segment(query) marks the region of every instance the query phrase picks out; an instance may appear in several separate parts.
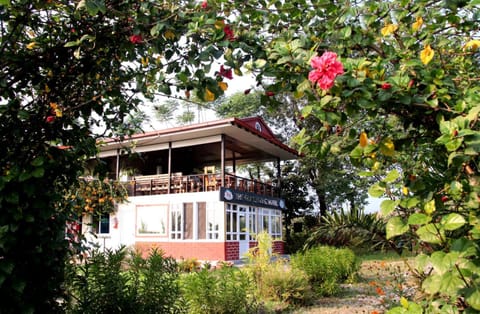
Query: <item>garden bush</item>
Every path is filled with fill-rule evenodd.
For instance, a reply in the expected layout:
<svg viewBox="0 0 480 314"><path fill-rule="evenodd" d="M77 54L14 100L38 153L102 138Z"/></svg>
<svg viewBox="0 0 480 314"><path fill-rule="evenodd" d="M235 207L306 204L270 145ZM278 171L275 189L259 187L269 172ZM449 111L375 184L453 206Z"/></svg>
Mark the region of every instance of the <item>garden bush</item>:
<svg viewBox="0 0 480 314"><path fill-rule="evenodd" d="M272 239L265 231L256 236L257 246L250 251L248 255L248 264L241 269L248 274L255 286L254 294L265 303L265 307L273 307L277 310L295 307L295 306L308 303L312 295L312 292L308 277L304 271L300 269L292 269L284 260L272 255Z"/></svg>
<svg viewBox="0 0 480 314"><path fill-rule="evenodd" d="M200 314L209 313L213 314L232 313L238 314L247 313L256 313L256 302L251 293L253 289L252 283L246 273L235 267L221 267L223 268L211 270L204 268L200 271L183 274L180 279L182 292L188 309L188 313L195 314Z"/></svg>
<svg viewBox="0 0 480 314"><path fill-rule="evenodd" d="M263 300L278 302L289 308L301 305L307 305L312 299L313 295L307 274L301 269L291 267L285 262L279 259L278 261L272 262L262 275L262 291L260 291L262 299Z"/></svg>
<svg viewBox="0 0 480 314"><path fill-rule="evenodd" d="M338 292L339 284L349 279L352 279L359 267L359 263L354 253L349 249L345 248L341 249L325 246L319 246L308 250L303 253L298 253L291 256L291 267L303 270L307 275L309 280L316 292L322 295L332 295Z"/></svg>
<svg viewBox="0 0 480 314"><path fill-rule="evenodd" d="M67 313L137 313L141 314L150 313L177 313L182 312L180 289L177 282L178 278L177 266L175 260L163 256L161 251L152 250L149 256L145 259L138 253L129 252L124 246L116 250L107 250L103 253L97 249L90 251L90 257L80 263L68 264L66 288L70 297L67 303Z"/></svg>

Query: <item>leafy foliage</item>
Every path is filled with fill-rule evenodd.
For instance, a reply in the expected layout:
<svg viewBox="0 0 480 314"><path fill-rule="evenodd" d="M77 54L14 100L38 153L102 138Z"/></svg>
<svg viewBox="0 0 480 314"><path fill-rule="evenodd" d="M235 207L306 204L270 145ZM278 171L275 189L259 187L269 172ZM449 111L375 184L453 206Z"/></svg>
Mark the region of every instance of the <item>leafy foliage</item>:
<svg viewBox="0 0 480 314"><path fill-rule="evenodd" d="M302 127L295 139L302 152L321 158L331 153L349 151L352 162L367 169L361 175L380 179L370 189L370 195L388 198L382 207L382 213L390 219L386 227L387 239L411 233L419 240L429 261L437 264L434 272L425 274L423 286L426 296L423 307L432 309L480 310L478 270L473 267L479 262L479 111L478 48L479 18L478 1L305 1L208 1L205 6L191 1L168 2L123 0L47 1L0 1L0 115L1 119L0 178L0 293L5 301L5 312L56 312L56 299L62 296L63 262L68 244L64 236L65 221L71 214L59 210L62 193L77 179L85 159L95 155L96 135L89 129L95 125L103 135L129 135L119 127L144 98L153 99L158 93L168 95L183 91L187 99L191 90L202 100L213 101L223 94L228 80L249 69L264 92L260 101L282 109L286 104L279 94L287 94L294 99L303 121L313 121L312 127ZM308 80L311 58L327 51L336 52L345 72L336 78L331 90L320 90ZM410 310L410 301L403 304L402 310ZM436 291L434 281L446 290ZM332 133L334 127L343 131Z"/></svg>
<svg viewBox="0 0 480 314"><path fill-rule="evenodd" d="M338 212L332 212L321 218L320 224L311 233L305 244L305 248L312 247L321 244L338 247L363 248L373 251L378 250L382 251L392 249L398 250L398 245L395 241L386 239L386 234L385 230L386 222L382 217L378 217L376 213L368 214L361 210L355 208L346 211L342 209Z"/></svg>
<svg viewBox="0 0 480 314"><path fill-rule="evenodd" d="M339 283L352 278L358 269L359 263L354 253L349 249L341 249L325 246L320 246L309 249L302 253L297 253L291 256L291 263L293 268L302 269L307 275L316 292L322 295L332 295L338 292L339 287Z"/></svg>
<svg viewBox="0 0 480 314"><path fill-rule="evenodd" d="M287 310L300 305L308 304L313 296L313 292L306 273L301 268L293 268L283 259L277 256L272 256L271 252L272 244L272 239L265 231L257 235L257 246L250 251L248 257L248 264L242 268L249 276L254 283L253 293L261 300L266 303L274 303L270 306L278 310L280 309Z"/></svg>
<svg viewBox="0 0 480 314"><path fill-rule="evenodd" d="M115 204L126 201L128 195L125 187L121 185L118 181L93 179L89 180L85 179L80 179L77 185L73 186L65 195L64 207L65 206L72 209L79 215L86 214L94 214L98 216L104 214L109 214L115 212Z"/></svg>
<svg viewBox="0 0 480 314"><path fill-rule="evenodd" d="M165 258L159 251L153 250L146 259L135 253L130 253L124 247L114 251L108 250L104 252L96 250L91 251L91 256L82 263L70 265L67 269L69 271L68 275L67 290L70 296L70 300L67 306L67 313L116 313L120 312L135 313L168 313L181 312L180 289L177 283L178 275L175 261L170 258Z"/></svg>
<svg viewBox="0 0 480 314"><path fill-rule="evenodd" d="M252 289L252 284L246 273L235 267L224 267L212 271L204 268L198 272L185 273L181 278L182 291L188 307L188 313L256 313L256 301L250 293Z"/></svg>

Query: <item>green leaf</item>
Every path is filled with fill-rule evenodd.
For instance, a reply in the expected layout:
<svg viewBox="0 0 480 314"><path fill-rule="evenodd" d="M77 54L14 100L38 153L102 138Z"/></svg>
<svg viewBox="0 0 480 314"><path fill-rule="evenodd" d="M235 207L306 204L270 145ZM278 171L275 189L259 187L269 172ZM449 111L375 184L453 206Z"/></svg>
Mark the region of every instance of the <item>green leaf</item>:
<svg viewBox="0 0 480 314"><path fill-rule="evenodd" d="M44 161L44 158L42 156L38 156L40 157L37 157L33 160L32 160L30 164L35 167L37 167L43 165Z"/></svg>
<svg viewBox="0 0 480 314"><path fill-rule="evenodd" d="M480 310L480 290L477 289L472 293L466 297L466 300L469 305L476 310Z"/></svg>
<svg viewBox="0 0 480 314"><path fill-rule="evenodd" d="M25 171L21 173L19 177L19 181L22 182L26 181L27 180L32 176L30 172L26 171Z"/></svg>
<svg viewBox="0 0 480 314"><path fill-rule="evenodd" d="M421 213L413 213L408 219L408 224L411 225L422 225L426 224L430 222L432 218L431 217Z"/></svg>
<svg viewBox="0 0 480 314"><path fill-rule="evenodd" d="M383 181L389 183L393 182L400 176L399 172L395 169L393 170L387 174Z"/></svg>
<svg viewBox="0 0 480 314"><path fill-rule="evenodd" d="M385 192L385 188L380 186L378 183L371 186L368 191L369 195L373 197L381 197Z"/></svg>
<svg viewBox="0 0 480 314"><path fill-rule="evenodd" d="M106 13L106 9L105 2L104 0L85 0L85 7L87 11L91 16L95 16L96 15L100 12L104 14Z"/></svg>
<svg viewBox="0 0 480 314"><path fill-rule="evenodd" d="M442 280L442 276L440 275L430 275L423 281L422 285L422 289L429 294L433 295L439 292L440 285Z"/></svg>
<svg viewBox="0 0 480 314"><path fill-rule="evenodd" d="M363 154L363 150L362 147L358 146L350 152L350 157L353 159L359 159L361 158Z"/></svg>
<svg viewBox="0 0 480 314"><path fill-rule="evenodd" d="M398 202L396 201L390 200L388 199L381 202L380 207L382 215L387 216L393 211L395 210L395 208L398 204Z"/></svg>
<svg viewBox="0 0 480 314"><path fill-rule="evenodd" d="M267 63L268 62L264 59L258 59L256 60L255 60L253 64L256 69L260 69L264 67Z"/></svg>
<svg viewBox="0 0 480 314"><path fill-rule="evenodd" d="M421 202L420 201L417 197L409 197L402 200L400 204L400 205L406 208L410 208L409 209L414 207Z"/></svg>
<svg viewBox="0 0 480 314"><path fill-rule="evenodd" d="M463 216L457 213L451 213L446 216L443 217L441 223L443 226L445 230L455 230L463 226L466 222Z"/></svg>
<svg viewBox="0 0 480 314"><path fill-rule="evenodd" d="M297 87L297 92L302 93L306 92L305 91L310 89L310 81L307 79L306 79L300 83Z"/></svg>
<svg viewBox="0 0 480 314"><path fill-rule="evenodd" d="M313 108L313 106L306 106L300 111L302 112L302 116L306 118L307 117L312 114Z"/></svg>
<svg viewBox="0 0 480 314"><path fill-rule="evenodd" d="M0 6L5 6L9 7L11 5L10 0L0 0Z"/></svg>
<svg viewBox="0 0 480 314"><path fill-rule="evenodd" d="M389 239L399 235L403 234L409 230L409 226L399 217L394 217L388 220L386 227L386 238Z"/></svg>
<svg viewBox="0 0 480 314"><path fill-rule="evenodd" d="M456 271L449 271L442 275L442 278L440 282L440 291L450 296L456 296L460 295L460 291L459 290L465 287L465 283L461 280Z"/></svg>
<svg viewBox="0 0 480 314"><path fill-rule="evenodd" d="M74 41L67 42L64 46L65 47L72 47L80 45L80 41L78 40Z"/></svg>
<svg viewBox="0 0 480 314"><path fill-rule="evenodd" d="M463 141L463 138L456 138L451 140L445 144L446 149L451 152L457 150L461 145Z"/></svg>
<svg viewBox="0 0 480 314"><path fill-rule="evenodd" d="M43 167L38 167L34 169L31 174L32 174L33 177L38 178L43 177L45 171Z"/></svg>
<svg viewBox="0 0 480 314"><path fill-rule="evenodd" d="M442 242L442 239L444 239L444 233L438 224L437 224L430 223L426 225L419 228L416 232L419 237L421 241L434 244L438 244Z"/></svg>

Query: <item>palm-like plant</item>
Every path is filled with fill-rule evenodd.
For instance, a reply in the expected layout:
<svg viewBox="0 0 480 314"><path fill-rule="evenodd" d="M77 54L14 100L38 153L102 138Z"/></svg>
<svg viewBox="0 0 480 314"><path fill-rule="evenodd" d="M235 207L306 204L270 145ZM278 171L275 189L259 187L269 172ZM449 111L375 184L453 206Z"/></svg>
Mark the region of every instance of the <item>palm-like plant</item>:
<svg viewBox="0 0 480 314"><path fill-rule="evenodd" d="M361 209L353 208L349 210L340 209L342 210L332 212L322 217L319 226L311 234L305 243L304 250L318 244L325 244L340 247L344 246L349 247L366 247L375 250L397 249L397 245L392 241L386 239L385 225L386 223L383 219L375 214L367 214Z"/></svg>

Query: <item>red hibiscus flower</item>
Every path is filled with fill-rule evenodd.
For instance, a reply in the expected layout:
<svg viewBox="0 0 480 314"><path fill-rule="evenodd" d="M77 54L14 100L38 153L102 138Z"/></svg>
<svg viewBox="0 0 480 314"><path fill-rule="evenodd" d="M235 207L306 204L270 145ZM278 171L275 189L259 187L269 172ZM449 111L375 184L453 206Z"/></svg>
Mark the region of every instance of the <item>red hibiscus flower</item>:
<svg viewBox="0 0 480 314"><path fill-rule="evenodd" d="M218 74L219 75L228 79L233 79L232 71L231 67L230 69L225 69L223 65L221 65Z"/></svg>
<svg viewBox="0 0 480 314"><path fill-rule="evenodd" d="M234 33L230 26L229 25L225 25L223 30L226 38L230 41L235 41L235 38Z"/></svg>
<svg viewBox="0 0 480 314"><path fill-rule="evenodd" d="M312 58L311 63L313 70L309 72L308 78L312 83L317 84L321 89L326 90L330 89L334 85L334 81L337 75L343 74L343 66L341 62L337 60L337 56L336 53L327 51L321 57L315 56L317 57Z"/></svg>
<svg viewBox="0 0 480 314"><path fill-rule="evenodd" d="M267 91L265 94L266 96L271 97L275 95L276 94L272 91Z"/></svg>
<svg viewBox="0 0 480 314"><path fill-rule="evenodd" d="M201 3L201 7L202 9L206 9L208 7L208 3L206 0Z"/></svg>
<svg viewBox="0 0 480 314"><path fill-rule="evenodd" d="M382 89L387 90L391 88L393 86L389 83L383 83L381 86Z"/></svg>
<svg viewBox="0 0 480 314"><path fill-rule="evenodd" d="M142 43L143 40L141 35L132 35L129 37L129 41L134 44L138 44Z"/></svg>
<svg viewBox="0 0 480 314"><path fill-rule="evenodd" d="M46 118L46 122L49 123L53 123L55 121L56 117L52 115L51 116L47 116Z"/></svg>

